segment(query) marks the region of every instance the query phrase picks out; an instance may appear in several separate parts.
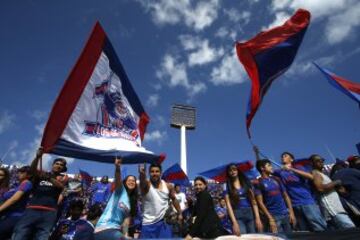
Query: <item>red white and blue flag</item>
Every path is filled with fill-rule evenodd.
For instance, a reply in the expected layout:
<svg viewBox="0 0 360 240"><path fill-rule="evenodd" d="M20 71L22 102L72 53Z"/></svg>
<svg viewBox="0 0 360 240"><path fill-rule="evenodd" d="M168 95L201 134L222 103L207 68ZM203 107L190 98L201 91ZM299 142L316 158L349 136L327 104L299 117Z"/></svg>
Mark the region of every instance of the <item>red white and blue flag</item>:
<svg viewBox="0 0 360 240"><path fill-rule="evenodd" d="M326 69L321 67L315 63L314 64L324 75L330 84L348 96L355 101L360 105L360 84L355 82L352 82L343 78L343 77L338 76L335 74Z"/></svg>
<svg viewBox="0 0 360 240"><path fill-rule="evenodd" d="M79 169L79 173L83 182L84 182L86 186L90 186L93 178L89 173L83 170Z"/></svg>
<svg viewBox="0 0 360 240"><path fill-rule="evenodd" d="M102 162L113 163L115 157L121 157L124 163L138 163L158 161L160 157L142 147L142 142L149 118L133 88L120 61L100 24L96 23L92 33L81 55L65 83L54 105L45 128L41 145L46 153L53 153L59 155Z"/></svg>
<svg viewBox="0 0 360 240"><path fill-rule="evenodd" d="M225 164L227 165L222 165L218 167L199 173L199 175L212 179L219 183L223 183L226 182L227 175L226 173L226 169L229 164ZM258 172L255 170L252 161L242 161L244 162L230 163L236 165L239 171L243 172L249 179L250 180L252 180L259 176Z"/></svg>
<svg viewBox="0 0 360 240"><path fill-rule="evenodd" d="M306 158L300 158L302 159L298 159L294 160L292 165L296 168L297 167L302 167L305 171L310 172L313 170L312 165L312 161L311 163L310 159Z"/></svg>
<svg viewBox="0 0 360 240"><path fill-rule="evenodd" d="M182 186L187 186L191 185L187 175L185 173L182 169L178 163L176 163L163 172L162 177L162 179L168 182L170 182L174 184L178 184Z"/></svg>
<svg viewBox="0 0 360 240"><path fill-rule="evenodd" d="M249 130L252 120L261 104L266 93L275 79L285 72L291 65L294 60L305 33L310 22L310 12L302 9L299 9L294 15L281 26L260 33L250 40L242 43L236 43L237 56L247 72L252 83L252 88L247 110L246 123L248 134L250 138L250 132Z"/></svg>

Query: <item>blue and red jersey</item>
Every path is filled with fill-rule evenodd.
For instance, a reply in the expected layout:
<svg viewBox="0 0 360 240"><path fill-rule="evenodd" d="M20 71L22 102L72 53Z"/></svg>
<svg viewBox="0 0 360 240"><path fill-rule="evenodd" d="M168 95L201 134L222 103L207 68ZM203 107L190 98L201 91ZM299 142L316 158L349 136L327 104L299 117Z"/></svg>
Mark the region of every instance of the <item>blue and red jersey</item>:
<svg viewBox="0 0 360 240"><path fill-rule="evenodd" d="M315 202L311 192L311 189L307 180L292 171L286 170L278 170L280 171L275 171L275 173L274 174L280 178L282 183L283 183L290 198L293 206L299 206L306 205L315 204ZM295 168L304 171L306 171L303 167L299 166Z"/></svg>
<svg viewBox="0 0 360 240"><path fill-rule="evenodd" d="M29 199L30 193L33 187L31 181L27 180L23 180L17 187L13 188L8 191L4 193L0 201L0 202L4 202L12 197L16 192L21 191L24 193L20 200L15 203L8 208L6 209L5 214L9 216L17 215L21 215L25 210L27 203Z"/></svg>
<svg viewBox="0 0 360 240"><path fill-rule="evenodd" d="M239 197L239 202L235 205L237 206L231 206L235 209L244 208L250 208L251 206L248 196L248 193L244 191L246 190L243 188L239 188L241 189L236 189ZM226 188L225 193L226 195L227 193L230 197L229 189Z"/></svg>
<svg viewBox="0 0 360 240"><path fill-rule="evenodd" d="M265 178L262 177L258 179L258 184L255 185L255 195L262 195L264 203L270 213L274 216L279 216L286 215L288 214L288 210L285 203L283 196L284 191L285 193L285 188L281 182L280 180L273 176L269 176L271 177Z"/></svg>

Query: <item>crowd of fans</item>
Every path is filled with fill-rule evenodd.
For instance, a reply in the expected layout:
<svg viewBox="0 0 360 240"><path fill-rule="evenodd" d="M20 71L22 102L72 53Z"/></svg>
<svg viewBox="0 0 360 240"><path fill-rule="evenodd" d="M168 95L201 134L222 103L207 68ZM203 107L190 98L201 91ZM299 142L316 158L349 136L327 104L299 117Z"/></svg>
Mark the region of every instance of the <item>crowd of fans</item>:
<svg viewBox="0 0 360 240"><path fill-rule="evenodd" d="M84 181L79 174L72 177L66 175L66 161L61 158L55 159L50 173L37 169L43 153L40 149L30 167L0 167L0 239L24 240L28 239L75 240L85 239L166 238L176 237L190 239L195 237L206 238L213 238L224 235L239 235L247 233L263 233L278 234L296 231L308 231L312 232L359 227L360 223L360 156L354 156L333 165L329 174L324 172L324 159L317 154L309 157L312 167L311 171L300 166L293 166L294 156L288 152L281 154L282 168L274 169L270 160L261 158L256 161L256 168L261 176L255 179L248 179L235 164L229 164L226 169L227 179L226 183L216 183L197 176L194 180L192 186L183 186L170 184L161 179L162 166L154 163L146 170L144 165L139 165L139 176L121 176L121 159L114 159L115 170L113 182L109 182L109 176L103 176L99 182L94 176L92 181Z"/></svg>

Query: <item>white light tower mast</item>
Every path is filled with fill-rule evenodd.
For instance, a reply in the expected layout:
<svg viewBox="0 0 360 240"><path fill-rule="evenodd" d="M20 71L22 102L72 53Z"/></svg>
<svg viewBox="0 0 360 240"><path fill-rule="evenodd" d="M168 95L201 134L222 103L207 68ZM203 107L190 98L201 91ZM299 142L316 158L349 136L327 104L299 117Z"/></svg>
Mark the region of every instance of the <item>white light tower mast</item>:
<svg viewBox="0 0 360 240"><path fill-rule="evenodd" d="M196 112L196 108L194 107L184 105L176 104L172 106L171 122L171 126L175 128L180 128L181 132L180 143L181 141L180 161L180 165L183 171L187 174L187 161L186 140L186 129L190 129L191 130L195 129Z"/></svg>

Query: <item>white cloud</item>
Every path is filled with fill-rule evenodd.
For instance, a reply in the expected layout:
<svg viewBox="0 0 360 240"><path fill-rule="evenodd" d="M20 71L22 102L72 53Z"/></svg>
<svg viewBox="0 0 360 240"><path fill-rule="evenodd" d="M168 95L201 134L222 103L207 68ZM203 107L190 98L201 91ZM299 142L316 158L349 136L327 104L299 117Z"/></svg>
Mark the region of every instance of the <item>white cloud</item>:
<svg viewBox="0 0 360 240"><path fill-rule="evenodd" d="M301 8L309 10L312 14L312 18L317 18L325 16L328 16L334 13L342 10L351 6L346 6L351 2L355 2L352 0L333 0L329 1L317 0L273 0L272 5L273 9L275 10L288 9L295 10Z"/></svg>
<svg viewBox="0 0 360 240"><path fill-rule="evenodd" d="M249 11L245 11L241 12L238 10L234 8L229 8L231 9L224 9L225 16L226 15L229 19L231 21L237 23L241 21L243 25L246 25L250 20L251 14Z"/></svg>
<svg viewBox="0 0 360 240"><path fill-rule="evenodd" d="M155 118L155 122L153 123L155 123L159 126L164 126L165 124L165 118L159 115L158 114Z"/></svg>
<svg viewBox="0 0 360 240"><path fill-rule="evenodd" d="M158 94L153 94L149 96L147 102L146 101L147 106L152 107L156 107L158 104L160 98Z"/></svg>
<svg viewBox="0 0 360 240"><path fill-rule="evenodd" d="M16 151L13 150L19 145L19 144L17 140L14 140L9 143L7 148L5 152L1 153L4 155L0 156L0 158L1 162L5 162L5 163L9 161L8 159L12 160L16 160L16 155L17 157Z"/></svg>
<svg viewBox="0 0 360 240"><path fill-rule="evenodd" d="M288 13L282 11L275 13L275 20L269 25L263 28L263 29L267 29L282 25L291 17Z"/></svg>
<svg viewBox="0 0 360 240"><path fill-rule="evenodd" d="M330 44L333 44L338 43L342 41L353 33L357 34L356 30L354 29L360 26L360 1L353 6L352 7L345 10L344 12L337 14L330 18L326 27L326 33L327 39Z"/></svg>
<svg viewBox="0 0 360 240"><path fill-rule="evenodd" d="M144 140L150 142L156 142L160 145L167 137L167 135L166 131L162 131L156 130L145 134Z"/></svg>
<svg viewBox="0 0 360 240"><path fill-rule="evenodd" d="M0 134L1 134L7 130L11 127L15 118L15 115L7 112L7 110L0 115Z"/></svg>
<svg viewBox="0 0 360 240"><path fill-rule="evenodd" d="M221 56L225 53L224 52L223 48L216 49L209 46L209 44L208 40L204 40L202 43L201 47L196 51L189 54L188 61L189 66L202 65L215 61Z"/></svg>
<svg viewBox="0 0 360 240"><path fill-rule="evenodd" d="M184 50L188 50L188 51L196 49L200 47L202 43L202 41L200 37L191 35L180 35L179 38L180 42L184 49Z"/></svg>
<svg viewBox="0 0 360 240"><path fill-rule="evenodd" d="M202 65L210 63L215 61L221 57L224 53L224 52L223 48L216 49L216 48L210 46L209 41L208 39L201 39L200 37L196 36L195 37L190 35L180 35L179 38L180 42L184 49L184 50L189 52L188 57L188 65L191 67L198 65Z"/></svg>
<svg viewBox="0 0 360 240"><path fill-rule="evenodd" d="M203 82L190 83L188 78L186 64L180 62L173 56L167 53L164 57L159 70L156 72L156 76L166 82L169 87L176 87L180 86L185 88L188 92L188 95L191 97L206 90L206 86Z"/></svg>
<svg viewBox="0 0 360 240"><path fill-rule="evenodd" d="M285 17L288 11L292 13L299 8L307 9L311 12L313 21L317 21L319 19L325 19L325 36L329 44L335 44L344 40L357 30L354 30L360 26L360 3L356 0L333 0L329 1L301 0L272 0L272 9L275 13L276 19L270 26L274 26L282 20L282 17Z"/></svg>
<svg viewBox="0 0 360 240"><path fill-rule="evenodd" d="M30 115L32 117L36 120L39 121L43 121L45 120L47 116L47 112L39 110L35 110L31 112Z"/></svg>
<svg viewBox="0 0 360 240"><path fill-rule="evenodd" d="M216 31L215 36L221 38L226 39L224 38L229 38L234 41L236 40L237 33L235 32L237 31L227 29L227 28L223 26L221 27Z"/></svg>
<svg viewBox="0 0 360 240"><path fill-rule="evenodd" d="M213 68L210 81L215 85L230 85L239 84L244 82L247 80L247 76L243 67L239 61L236 54L235 49L232 52L224 56L219 66Z"/></svg>
<svg viewBox="0 0 360 240"><path fill-rule="evenodd" d="M197 31L202 30L207 27L208 27L214 22L218 15L218 10L220 7L219 0L206 0L202 1L182 0L137 0L145 9L148 13L149 11L152 16L152 20L157 24L161 26L167 24L171 25L184 23L187 26Z"/></svg>
<svg viewBox="0 0 360 240"><path fill-rule="evenodd" d="M19 164L30 164L34 158L36 154L37 150L40 146L41 141L44 127L45 123L40 123L36 125L35 126L36 133L34 139L26 145L24 146L23 150L19 152L19 157L17 162L14 163ZM44 170L50 170L50 168L52 164L52 162L55 157L54 155L46 154L44 154L42 158L42 165ZM67 161L67 165L69 166L74 160L73 158L64 157Z"/></svg>

